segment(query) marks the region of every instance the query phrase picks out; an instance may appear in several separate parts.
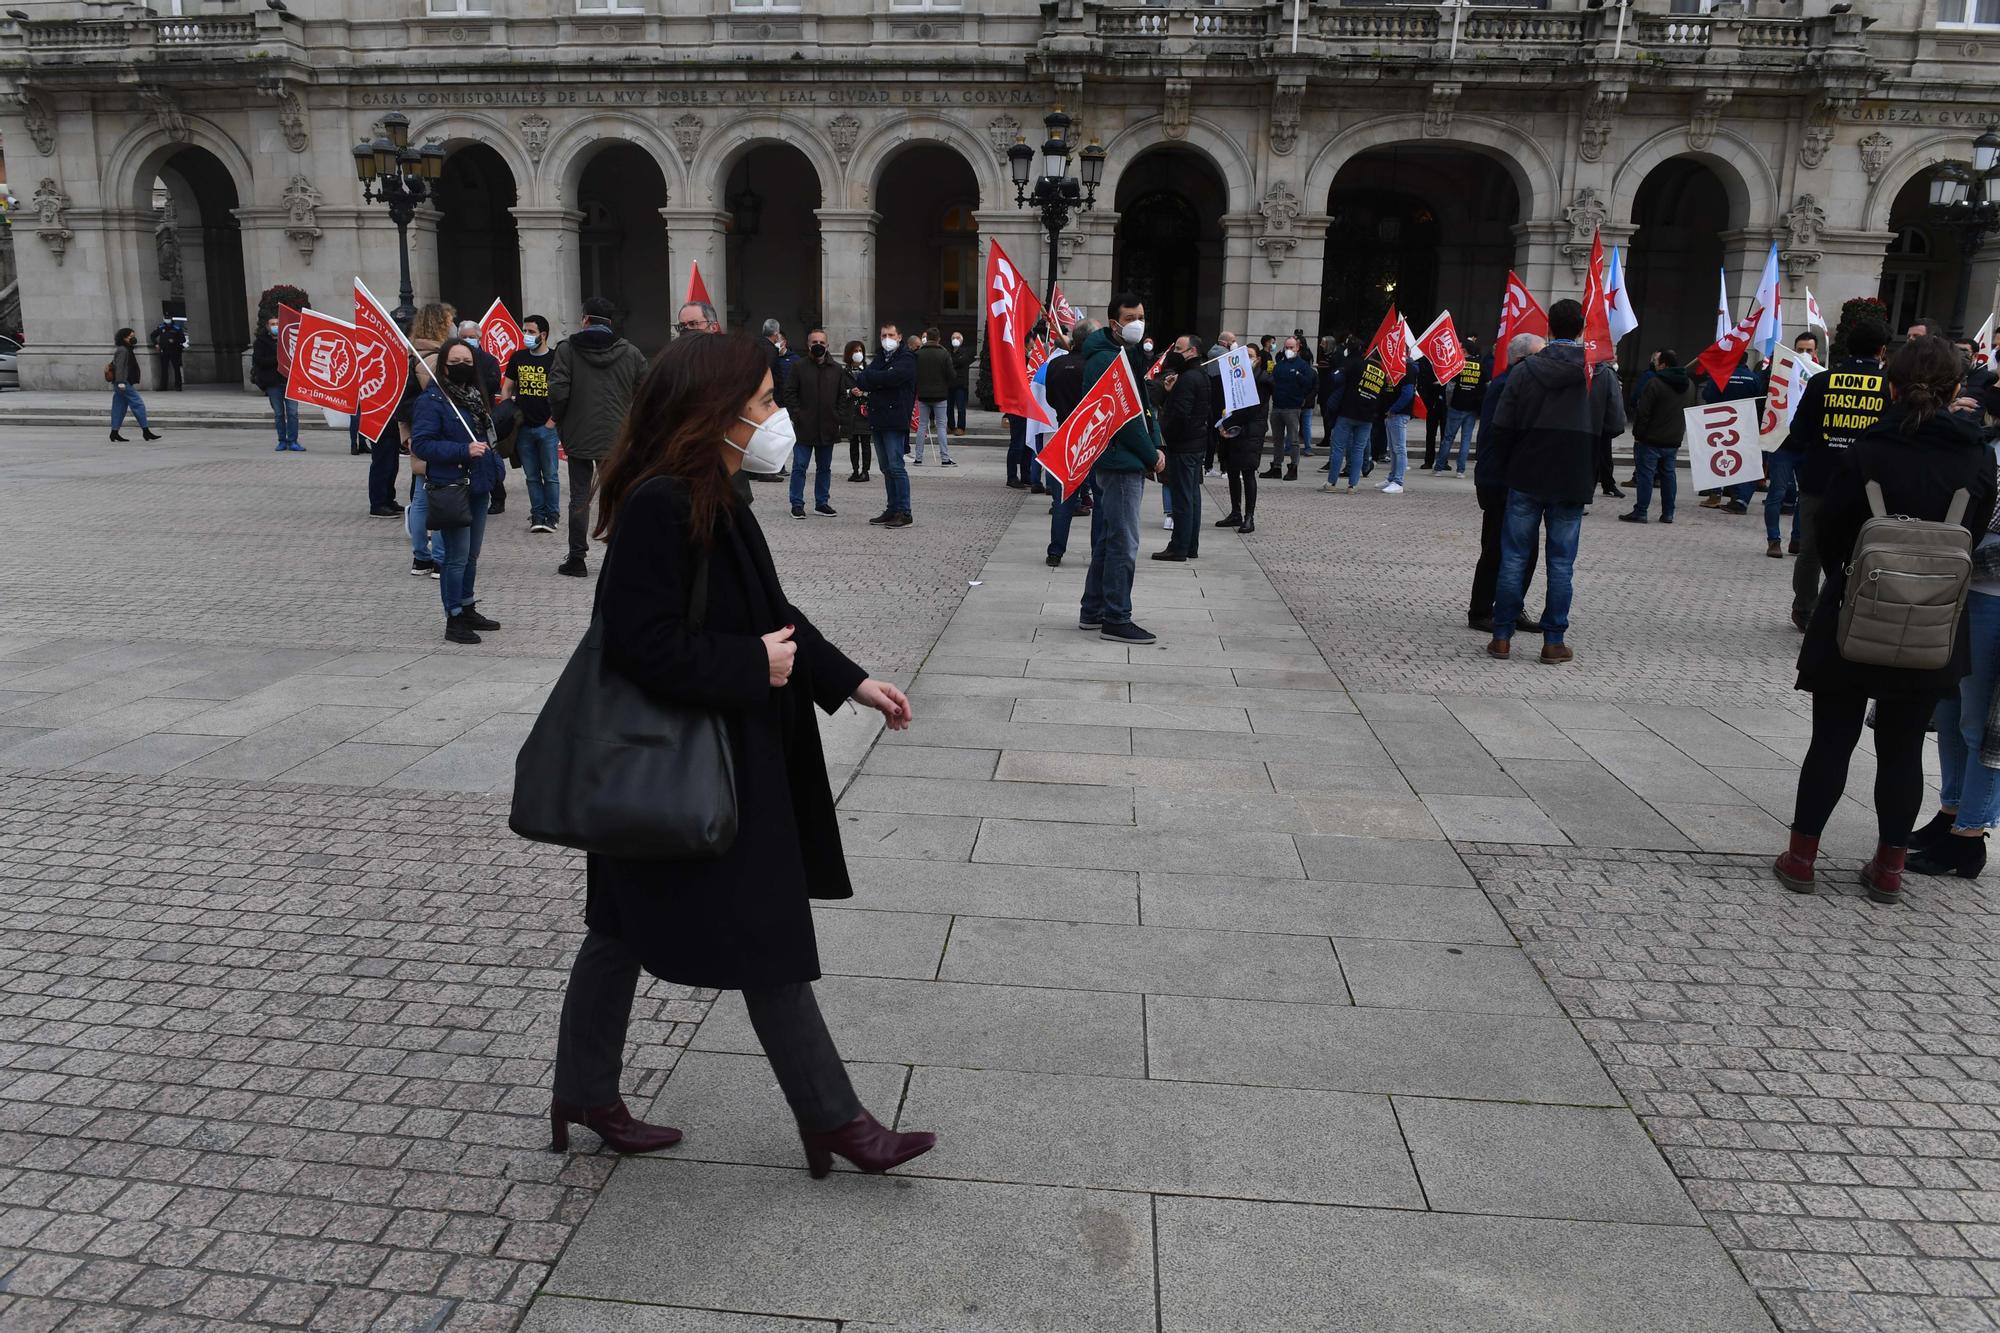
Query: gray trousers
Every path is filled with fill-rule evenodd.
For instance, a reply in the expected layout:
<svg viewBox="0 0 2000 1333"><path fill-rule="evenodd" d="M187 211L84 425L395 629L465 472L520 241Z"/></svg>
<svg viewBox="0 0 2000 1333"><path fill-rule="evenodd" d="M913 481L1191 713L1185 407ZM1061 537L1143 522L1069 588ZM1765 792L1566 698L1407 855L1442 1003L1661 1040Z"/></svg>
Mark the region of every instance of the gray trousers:
<svg viewBox="0 0 2000 1333"><path fill-rule="evenodd" d="M1303 441L1301 420L1303 409L1273 409L1269 412L1270 422L1273 429L1271 467L1276 469L1281 462L1296 463Z"/></svg>
<svg viewBox="0 0 2000 1333"><path fill-rule="evenodd" d="M561 1014L555 1062L554 1095L557 1100L587 1109L602 1107L619 1100L624 1047L641 966L637 958L611 935L588 932L573 964ZM827 1132L856 1118L862 1109L807 982L743 991L750 1019L795 1117L806 1132Z"/></svg>
<svg viewBox="0 0 2000 1333"><path fill-rule="evenodd" d="M1821 571L1817 547L1817 518L1823 497L1801 493L1799 497L1797 519L1798 523L1799 551L1793 566L1793 612L1807 619L1811 616L1818 600Z"/></svg>
<svg viewBox="0 0 2000 1333"><path fill-rule="evenodd" d="M567 520L569 551L572 556L582 558L588 556L590 518L596 460L571 457L567 458Z"/></svg>

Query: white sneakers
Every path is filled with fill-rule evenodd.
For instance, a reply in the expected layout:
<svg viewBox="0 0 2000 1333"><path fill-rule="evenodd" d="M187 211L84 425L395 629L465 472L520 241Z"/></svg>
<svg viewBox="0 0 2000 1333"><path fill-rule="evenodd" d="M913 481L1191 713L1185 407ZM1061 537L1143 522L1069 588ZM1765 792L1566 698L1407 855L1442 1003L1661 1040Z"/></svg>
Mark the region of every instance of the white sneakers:
<svg viewBox="0 0 2000 1333"><path fill-rule="evenodd" d="M1379 485L1377 488L1386 494L1403 494L1404 488L1401 484L1394 482L1386 482Z"/></svg>
<svg viewBox="0 0 2000 1333"><path fill-rule="evenodd" d="M1172 531L1174 527L1173 519L1170 514L1163 519L1163 529L1167 531Z"/></svg>

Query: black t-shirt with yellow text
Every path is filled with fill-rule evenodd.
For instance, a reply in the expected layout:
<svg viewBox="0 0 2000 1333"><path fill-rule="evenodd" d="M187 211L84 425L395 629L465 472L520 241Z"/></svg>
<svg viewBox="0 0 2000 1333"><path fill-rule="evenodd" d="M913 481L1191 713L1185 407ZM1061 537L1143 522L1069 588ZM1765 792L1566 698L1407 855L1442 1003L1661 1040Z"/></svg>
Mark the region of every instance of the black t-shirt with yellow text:
<svg viewBox="0 0 2000 1333"><path fill-rule="evenodd" d="M1805 455L1798 471L1801 492L1810 495L1823 494L1842 453L1884 414L1890 401L1882 365L1873 358L1849 358L1807 380L1784 449Z"/></svg>
<svg viewBox="0 0 2000 1333"><path fill-rule="evenodd" d="M530 352L522 348L511 355L504 370L505 377L512 380L515 386L515 398L520 410L522 425L533 427L545 425L550 419L549 377L554 355L552 351Z"/></svg>

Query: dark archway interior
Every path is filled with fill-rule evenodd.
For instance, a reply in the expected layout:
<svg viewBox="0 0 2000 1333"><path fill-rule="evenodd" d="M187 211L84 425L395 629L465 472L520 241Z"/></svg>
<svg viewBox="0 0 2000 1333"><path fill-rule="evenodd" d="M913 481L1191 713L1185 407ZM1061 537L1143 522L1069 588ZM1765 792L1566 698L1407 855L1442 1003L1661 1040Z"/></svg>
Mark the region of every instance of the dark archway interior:
<svg viewBox="0 0 2000 1333"><path fill-rule="evenodd" d="M809 159L799 149L783 144L759 144L739 158L728 174L723 204L732 217L727 260L727 326L755 331L766 318L778 318L789 341L803 348L805 328L819 320L821 241L817 210L821 205L822 185ZM830 312L846 329L857 328L871 320L866 312Z"/></svg>
<svg viewBox="0 0 2000 1333"><path fill-rule="evenodd" d="M1204 346L1213 341L1220 329L1223 288L1223 245L1221 219L1227 206L1227 187L1220 174L1202 154L1186 148L1165 148L1144 152L1120 176L1115 203L1119 216L1115 240L1113 290L1135 292L1146 305L1147 323L1158 347L1184 333L1193 333Z"/></svg>
<svg viewBox="0 0 2000 1333"><path fill-rule="evenodd" d="M934 144L917 144L897 154L881 171L873 196L882 219L878 227L875 277L876 319L897 321L904 330L934 326L977 336L981 276L977 229L973 214L980 201L975 171L955 150Z"/></svg>
<svg viewBox="0 0 2000 1333"><path fill-rule="evenodd" d="M184 365L188 378L233 383L241 377L240 356L249 341L249 317L241 229L234 212L239 202L238 187L218 157L199 147L185 147L170 155L158 171L173 198L180 273L178 287L189 323L190 349ZM150 328L163 312L147 310L143 328Z"/></svg>
<svg viewBox="0 0 2000 1333"><path fill-rule="evenodd" d="M1724 184L1711 168L1692 158L1673 158L1659 165L1644 178L1634 199L1632 219L1637 228L1630 243L1628 285L1640 326L1620 345L1620 365L1632 371L1660 348L1673 348L1685 363L1714 342L1724 249L1720 234L1729 228L1729 203ZM1745 311L1731 309L1732 320Z"/></svg>
<svg viewBox="0 0 2000 1333"><path fill-rule="evenodd" d="M581 298L606 297L617 307L617 328L648 355L669 341L676 309L671 295L667 227L659 211L669 202L665 180L655 159L637 145L620 143L605 147L588 162L579 182L576 205L582 212L580 256ZM560 319L566 312L544 312Z"/></svg>
<svg viewBox="0 0 2000 1333"><path fill-rule="evenodd" d="M462 318L479 318L498 296L518 318L521 314L520 251L516 224L511 211L518 197L512 172L497 152L484 144L469 144L453 150L447 158L433 199L441 215L438 227L439 298L455 306ZM535 312L558 317L558 312Z"/></svg>
<svg viewBox="0 0 2000 1333"><path fill-rule="evenodd" d="M1931 317L1947 320L1954 318L1958 282L1963 259L1957 230L1934 222L1930 216L1930 172L1925 171L1901 187L1892 204L1889 227L1896 234L1887 247L1878 295L1888 307L1891 332L1900 337L1918 318ZM1839 303L1859 293L1835 294L1823 311L1831 321L1836 317ZM1975 330L1985 313L1976 307L1963 320Z"/></svg>

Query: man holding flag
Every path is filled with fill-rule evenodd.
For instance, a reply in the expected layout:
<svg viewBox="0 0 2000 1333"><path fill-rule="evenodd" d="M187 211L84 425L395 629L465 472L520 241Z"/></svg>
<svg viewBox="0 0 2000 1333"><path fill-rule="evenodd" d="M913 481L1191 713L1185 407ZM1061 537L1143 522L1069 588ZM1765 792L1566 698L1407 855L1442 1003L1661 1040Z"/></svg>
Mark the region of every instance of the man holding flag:
<svg viewBox="0 0 2000 1333"><path fill-rule="evenodd" d="M1091 474L1099 489L1091 524L1091 559L1080 606L1079 629L1098 631L1102 639L1129 644L1151 644L1157 637L1132 623L1131 593L1136 567L1144 479L1162 472L1166 462L1162 435L1143 382L1140 378L1140 413L1117 430ZM1127 357L1144 342L1145 310L1136 294L1119 293L1108 304L1106 325L1092 333L1082 347L1085 383L1094 385L1118 357ZM1143 375L1143 367L1134 367L1135 379Z"/></svg>

